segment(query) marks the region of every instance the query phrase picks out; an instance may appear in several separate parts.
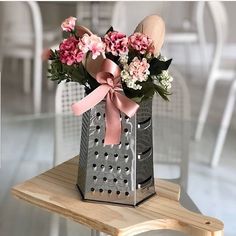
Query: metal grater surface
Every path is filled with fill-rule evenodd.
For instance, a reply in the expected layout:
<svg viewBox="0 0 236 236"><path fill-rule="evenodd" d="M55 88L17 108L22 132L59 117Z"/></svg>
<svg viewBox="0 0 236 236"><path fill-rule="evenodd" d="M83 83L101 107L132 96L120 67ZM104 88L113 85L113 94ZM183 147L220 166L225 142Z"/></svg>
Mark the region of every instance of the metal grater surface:
<svg viewBox="0 0 236 236"><path fill-rule="evenodd" d="M152 100L141 103L136 114L131 119L121 113L122 130L121 141L119 145L104 145L105 127L105 102L100 103L83 115L79 167L77 185L82 195L85 200L91 200L131 205L135 206L155 193L154 185L153 164L153 151L152 128Z"/></svg>

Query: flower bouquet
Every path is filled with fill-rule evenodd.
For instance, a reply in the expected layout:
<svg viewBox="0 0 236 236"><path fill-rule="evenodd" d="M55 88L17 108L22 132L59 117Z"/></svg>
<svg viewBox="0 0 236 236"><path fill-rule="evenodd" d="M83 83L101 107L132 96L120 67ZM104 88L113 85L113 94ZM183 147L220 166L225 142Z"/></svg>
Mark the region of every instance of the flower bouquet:
<svg viewBox="0 0 236 236"><path fill-rule="evenodd" d="M83 26L76 25L76 18L70 17L61 24L65 38L61 43L58 50L50 51L51 68L49 70L51 79L59 83L63 80L77 82L85 87L85 97L71 106L73 111L77 115L83 115L82 124L81 145L77 185L83 199L125 204L136 205L155 194L153 170L152 125L152 98L156 92L167 101L170 94L172 78L168 73L168 69L171 62L160 54L160 49L163 43L165 29L163 20L159 16L153 15L145 18L137 27L134 33L128 37L124 34L115 30L111 27L103 37L99 37Z"/></svg>

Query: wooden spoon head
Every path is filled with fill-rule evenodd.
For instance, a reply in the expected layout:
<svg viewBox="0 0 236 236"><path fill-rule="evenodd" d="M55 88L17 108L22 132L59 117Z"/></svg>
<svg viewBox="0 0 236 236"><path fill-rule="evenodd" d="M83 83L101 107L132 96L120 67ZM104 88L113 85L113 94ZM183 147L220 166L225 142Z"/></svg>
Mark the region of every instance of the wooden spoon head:
<svg viewBox="0 0 236 236"><path fill-rule="evenodd" d="M154 47L155 48L154 51L155 54L159 54L159 53L164 41L165 31L165 24L163 20L160 16L156 15L152 15L144 18L138 25L135 30L135 32L140 32L145 34L150 37L153 41Z"/></svg>

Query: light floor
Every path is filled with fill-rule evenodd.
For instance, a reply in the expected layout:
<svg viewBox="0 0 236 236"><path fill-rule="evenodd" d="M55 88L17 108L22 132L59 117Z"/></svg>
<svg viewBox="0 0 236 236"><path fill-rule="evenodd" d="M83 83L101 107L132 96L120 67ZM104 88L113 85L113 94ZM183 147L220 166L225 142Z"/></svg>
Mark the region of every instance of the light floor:
<svg viewBox="0 0 236 236"><path fill-rule="evenodd" d="M48 236L50 229L50 220L51 214L36 207L26 204L25 202L14 199L10 194L10 188L14 185L34 176L48 169L52 166L53 149L53 137L54 123L52 118L46 122L42 120L30 121L11 121L19 115L31 114L32 108L31 103L32 99L31 95L24 95L21 88L20 73L20 68L18 74L8 71L3 73L2 80L2 160L0 172L0 236ZM236 236L236 226L236 141L236 118L235 114L228 134L220 163L217 168L211 169L208 165L213 149L224 104L229 86L224 84L217 87L208 122L202 140L197 143L193 140L191 141L190 154L189 185L188 192L203 214L209 215L221 219L225 224L225 236ZM192 110L192 119L196 120L200 108L204 85L193 78L186 80L190 90ZM43 103L43 112L53 112L53 106L54 92L49 92L44 88ZM89 231L80 231L74 223L70 228L72 235L87 236ZM173 173L170 168L164 170L160 169L157 173L163 177L171 177ZM60 220L60 235L66 235L66 225L64 220ZM192 127L192 135L193 137L195 127ZM143 235L157 235L153 233L147 234Z"/></svg>

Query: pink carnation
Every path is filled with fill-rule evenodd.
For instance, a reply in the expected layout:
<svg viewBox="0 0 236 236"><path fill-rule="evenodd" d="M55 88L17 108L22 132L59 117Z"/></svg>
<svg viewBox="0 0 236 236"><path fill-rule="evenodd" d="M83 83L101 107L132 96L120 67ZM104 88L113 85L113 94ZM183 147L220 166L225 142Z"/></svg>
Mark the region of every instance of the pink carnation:
<svg viewBox="0 0 236 236"><path fill-rule="evenodd" d="M92 53L92 58L95 59L102 53L104 53L105 49L105 46L101 39L101 38L94 34L90 35L86 34L85 33L78 45L79 49L84 53L88 53L86 52L91 51Z"/></svg>
<svg viewBox="0 0 236 236"><path fill-rule="evenodd" d="M63 31L70 32L73 30L74 30L75 26L75 21L78 19L74 17L70 17L66 19L62 22L61 27L63 30Z"/></svg>
<svg viewBox="0 0 236 236"><path fill-rule="evenodd" d="M119 32L113 31L105 35L104 39L106 46L106 50L107 52L111 52L113 55L117 56L122 54L126 54L128 51L128 39L125 34Z"/></svg>
<svg viewBox="0 0 236 236"><path fill-rule="evenodd" d="M150 73L148 69L149 69L150 66L145 57L141 61L137 58L139 57L135 57L130 64L128 69L129 73L134 81L138 81L143 82L141 81L146 81L148 78L149 73Z"/></svg>
<svg viewBox="0 0 236 236"><path fill-rule="evenodd" d="M129 45L131 48L136 50L142 54L148 53L149 52L153 52L154 48L152 39L151 39L146 35L142 33L138 32L137 32L133 34L129 37Z"/></svg>
<svg viewBox="0 0 236 236"><path fill-rule="evenodd" d="M68 65L72 65L72 64L81 62L82 61L84 57L84 53L78 48L78 43L79 41L74 37L70 37L67 39L63 40L59 47L59 54L61 62Z"/></svg>

